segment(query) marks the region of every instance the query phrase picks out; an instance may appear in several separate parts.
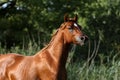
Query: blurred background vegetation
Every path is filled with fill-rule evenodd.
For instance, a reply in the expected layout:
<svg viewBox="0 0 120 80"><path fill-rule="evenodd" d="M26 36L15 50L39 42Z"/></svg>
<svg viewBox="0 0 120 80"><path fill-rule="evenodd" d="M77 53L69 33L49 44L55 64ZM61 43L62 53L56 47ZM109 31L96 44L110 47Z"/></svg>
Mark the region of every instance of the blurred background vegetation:
<svg viewBox="0 0 120 80"><path fill-rule="evenodd" d="M79 18L78 22L82 27L85 34L89 36L89 40L87 44L84 46L76 46L74 45L72 49L68 58L67 65L66 64L68 75L68 80L120 80L120 27L120 0L0 0L0 53L5 53L12 52L19 53L25 55L32 55L34 54L46 45L50 40L53 33L60 25L63 21L64 14L68 13L73 18L74 14L78 14Z"/></svg>
<svg viewBox="0 0 120 80"><path fill-rule="evenodd" d="M101 57L101 56L105 56L105 59L103 61L107 61L107 57L112 58L112 56L117 55L116 57L119 58L120 50L120 0L0 0L0 40L1 48L11 49L13 46L16 47L23 48L23 46L26 50L29 46L28 45L31 41L31 45L35 44L41 48L45 46L49 41L54 30L58 28L63 21L63 17L67 12L73 18L74 14L78 14L79 18L79 19L78 23L82 26L84 33L89 36L89 42L84 46L83 47L77 46L74 52L73 58L73 62L74 60L85 59L89 56L91 55L91 58L95 58L98 62ZM7 3L9 5L6 7Z"/></svg>

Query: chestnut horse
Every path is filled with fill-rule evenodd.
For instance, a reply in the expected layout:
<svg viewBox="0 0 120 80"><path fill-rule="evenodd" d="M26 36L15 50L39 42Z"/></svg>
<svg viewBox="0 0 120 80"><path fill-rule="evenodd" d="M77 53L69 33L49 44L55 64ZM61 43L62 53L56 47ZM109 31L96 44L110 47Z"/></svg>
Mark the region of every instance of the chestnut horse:
<svg viewBox="0 0 120 80"><path fill-rule="evenodd" d="M51 40L47 46L40 51L35 54L36 55L30 56L25 56L18 54L13 53L2 55L0 57L0 80L67 80L67 73L65 68L66 62L67 59L70 46L71 43L76 44L83 45L87 39L87 36L81 31L81 27L77 22L77 18L78 20L77 14L74 18L70 18L67 16L64 17L64 23L62 23L60 27L53 36Z"/></svg>

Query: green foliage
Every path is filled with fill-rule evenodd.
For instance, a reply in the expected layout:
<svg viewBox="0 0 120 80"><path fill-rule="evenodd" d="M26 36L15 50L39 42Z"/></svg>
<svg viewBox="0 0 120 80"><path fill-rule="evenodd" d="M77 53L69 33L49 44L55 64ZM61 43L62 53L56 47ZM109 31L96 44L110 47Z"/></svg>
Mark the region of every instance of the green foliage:
<svg viewBox="0 0 120 80"><path fill-rule="evenodd" d="M68 80L120 80L120 63L119 59L120 53L120 0L17 0L16 6L14 6L20 8L23 10L16 10L15 8L9 9L4 15L0 10L0 53L4 53L11 52L19 53L23 55L32 55L34 54L44 46L50 40L52 32L54 32L60 25L63 21L63 17L67 12L73 18L74 14L78 14L79 18L78 22L82 27L85 34L88 35L89 39L88 44L82 47L80 46L74 47L74 49L71 53L68 59L67 67L68 75ZM7 0L0 0L0 3L9 1Z"/></svg>
<svg viewBox="0 0 120 80"><path fill-rule="evenodd" d="M23 43L25 48L28 48L27 43L28 45L30 40L33 43L38 44L39 47L43 47L50 39L52 32L57 28L58 28L63 21L63 17L65 13L66 13L70 14L71 18L74 14L78 14L79 18L78 23L83 27L83 31L89 36L90 42L89 49L87 45L83 47L77 47L75 53L77 53L73 56L78 59L85 59L88 55L88 48L90 53L92 53L92 51L96 51L94 52L97 53L95 57L99 58L97 54L109 55L109 53L113 51L113 55L118 54L120 53L120 27L119 29L120 23L120 0L91 0L93 1L87 0L74 0L76 1L70 0L21 0L17 0L15 8L16 7L21 8L21 10L16 10L13 8L8 10L5 14L1 14L3 12L0 12L0 36L0 40L2 47L6 46L6 48L10 48L13 46L17 46L21 48L22 48ZM1 0L0 3L8 1L9 0ZM94 49L98 48L98 50L97 51ZM99 47L96 46L99 44Z"/></svg>

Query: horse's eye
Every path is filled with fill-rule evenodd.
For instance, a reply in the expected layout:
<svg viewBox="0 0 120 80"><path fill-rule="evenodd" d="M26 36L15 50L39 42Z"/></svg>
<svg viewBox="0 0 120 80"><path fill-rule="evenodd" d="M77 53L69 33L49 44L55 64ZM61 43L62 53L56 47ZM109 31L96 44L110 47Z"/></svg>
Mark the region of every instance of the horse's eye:
<svg viewBox="0 0 120 80"><path fill-rule="evenodd" d="M71 27L70 27L67 29L71 32L73 32L73 28Z"/></svg>

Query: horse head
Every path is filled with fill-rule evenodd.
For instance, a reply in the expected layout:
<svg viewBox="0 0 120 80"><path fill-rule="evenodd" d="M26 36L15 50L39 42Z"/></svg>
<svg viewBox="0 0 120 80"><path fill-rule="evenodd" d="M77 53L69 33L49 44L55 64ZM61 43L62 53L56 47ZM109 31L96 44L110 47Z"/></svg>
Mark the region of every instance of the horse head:
<svg viewBox="0 0 120 80"><path fill-rule="evenodd" d="M60 31L61 29L64 34L64 39L65 37L64 41L65 39L67 43L72 43L82 45L80 46L84 45L84 44L88 39L88 38L82 31L82 27L77 23L78 19L78 17L76 14L74 18L69 18L68 14L67 16L66 14L64 17L64 22L65 23L61 24Z"/></svg>

